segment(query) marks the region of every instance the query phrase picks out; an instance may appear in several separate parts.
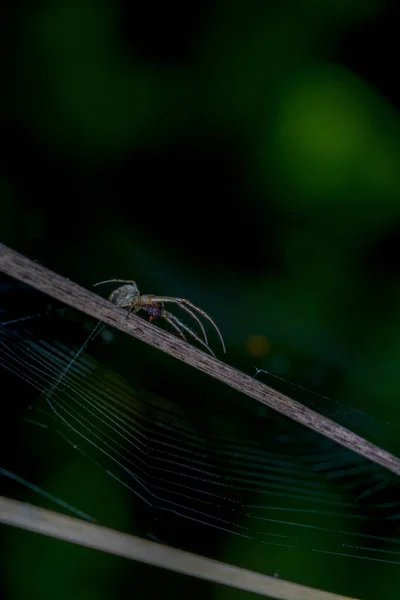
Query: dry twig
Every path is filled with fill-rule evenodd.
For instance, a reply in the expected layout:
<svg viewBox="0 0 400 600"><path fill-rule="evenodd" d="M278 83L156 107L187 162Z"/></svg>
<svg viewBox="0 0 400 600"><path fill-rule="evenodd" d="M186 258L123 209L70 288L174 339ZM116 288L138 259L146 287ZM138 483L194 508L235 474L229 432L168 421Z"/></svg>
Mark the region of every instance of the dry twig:
<svg viewBox="0 0 400 600"><path fill-rule="evenodd" d="M132 314L128 318L125 310L119 308L102 298L3 245L0 243L0 270L9 275L72 307L125 332L173 356L286 416L331 439L345 447L399 475L400 471L400 459L320 414L249 376L210 356L184 341Z"/></svg>
<svg viewBox="0 0 400 600"><path fill-rule="evenodd" d="M207 558L107 528L78 519L0 496L0 519L3 523L94 549L199 578L208 581L225 585L271 598L283 600L353 600L350 598L289 582Z"/></svg>

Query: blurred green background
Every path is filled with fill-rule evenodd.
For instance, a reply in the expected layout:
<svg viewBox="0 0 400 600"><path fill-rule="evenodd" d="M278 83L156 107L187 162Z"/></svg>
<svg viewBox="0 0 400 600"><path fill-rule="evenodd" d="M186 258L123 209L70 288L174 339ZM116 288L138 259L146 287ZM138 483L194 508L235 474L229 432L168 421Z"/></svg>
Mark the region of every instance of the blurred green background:
<svg viewBox="0 0 400 600"><path fill-rule="evenodd" d="M88 288L97 281L115 277L136 280L142 293L187 297L213 316L224 336L228 350L226 361L253 375L258 367L329 398L346 409L364 411L375 423L369 428L353 423L368 438L399 455L400 325L400 287L398 254L400 243L399 103L396 76L396 3L382 0L229 0L137 3L126 0L46 0L10 6L2 24L3 49L6 65L1 102L3 159L0 174L0 238L6 244ZM172 361L121 336L112 364L145 388L179 402L197 376ZM17 574L30 563L31 548L24 556L26 533L18 533L22 540L9 542L15 570L6 589L11 598L54 597L54 583L45 588L54 541L38 540L40 563L19 582ZM65 588L64 598L113 598L125 595L116 583L103 588L95 575L108 569L117 583L121 561L98 556L107 566L89 567L80 587ZM354 566L330 566L328 559L322 568L327 590L358 593L351 583ZM90 552L72 547L59 564L70 583ZM234 597L232 592L200 586L202 595ZM348 569L347 585L335 586L335 570ZM306 567L295 576L304 583L312 581ZM319 411L332 416L331 404L320 400ZM386 580L389 599L397 572ZM314 407L315 397L306 393L300 398ZM73 470L60 476L66 489ZM283 390L297 398L299 389L286 386ZM172 587L177 585L173 576L162 574ZM216 384L202 383L210 395ZM210 342L218 353L218 339Z"/></svg>

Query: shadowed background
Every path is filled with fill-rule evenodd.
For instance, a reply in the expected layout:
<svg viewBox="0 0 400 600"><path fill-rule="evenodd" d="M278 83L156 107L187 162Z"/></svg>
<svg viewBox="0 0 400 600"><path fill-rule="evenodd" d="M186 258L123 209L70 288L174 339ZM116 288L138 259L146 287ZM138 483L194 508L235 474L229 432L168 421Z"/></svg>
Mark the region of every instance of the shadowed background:
<svg viewBox="0 0 400 600"><path fill-rule="evenodd" d="M309 389L309 393L264 375L265 381L332 417L339 408L311 394L311 390L340 403L340 411L356 411L351 428L398 455L400 294L398 256L400 204L398 96L393 57L397 53L396 3L373 0L304 0L275 2L231 0L155 3L97 0L51 0L17 5L2 22L5 63L1 104L3 157L0 175L0 235L3 242L86 287L108 277L135 279L142 293L187 297L212 315L223 333L228 350L227 361L253 375L257 367ZM182 404L192 424L197 422L190 406L204 406L203 414L217 404L222 415L230 410L231 393L151 349L118 335L112 345L97 343L98 358L135 386ZM73 548L53 566L55 541L34 539L25 533L9 534L9 580L5 587L11 598L36 597L62 596L61 574L75 582L82 554L91 552ZM377 562L365 590L354 582L368 563L336 563L330 557L312 573L289 554L278 557L284 577L342 593L377 595L371 582L383 577ZM96 515L125 530L135 514L118 485L90 469L98 505ZM123 584L118 591L119 571L133 566L96 554L114 579L108 591L95 580L102 565L80 574L82 583L63 597L123 597ZM58 495L75 488L90 496L91 487L83 460L62 462L63 444L56 442L51 452L59 481ZM262 415L244 399L235 398L237 436L263 439ZM45 300L31 300L28 290L14 292L6 281L1 302L3 313L33 314L35 301L42 311ZM57 324L53 339L79 348L91 327L83 318L83 329ZM257 547L251 567L273 574L270 551ZM218 548L218 557L240 564L249 551L230 545L230 552ZM47 569L32 567L23 583L14 575L30 564L32 552ZM164 523L152 534L174 544L174 527ZM198 585L200 595L231 596L235 592ZM140 566L140 593L148 592L148 569ZM170 584L178 597L174 576L157 573L164 589ZM210 553L214 542L199 540L192 549ZM398 572L385 573L389 599ZM10 412L24 411L30 402L28 398ZM219 353L218 340L210 335L212 348ZM213 427L196 424L200 433ZM336 586L339 570L344 578Z"/></svg>

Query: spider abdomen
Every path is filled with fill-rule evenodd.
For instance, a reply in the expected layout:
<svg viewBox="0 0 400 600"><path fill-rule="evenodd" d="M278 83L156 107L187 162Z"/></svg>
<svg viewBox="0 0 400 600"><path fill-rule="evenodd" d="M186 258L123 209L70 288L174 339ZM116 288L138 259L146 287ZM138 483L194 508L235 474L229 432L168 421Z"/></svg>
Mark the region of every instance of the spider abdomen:
<svg viewBox="0 0 400 600"><path fill-rule="evenodd" d="M120 287L115 290L111 293L109 297L109 301L118 306L123 307L127 307L134 303L139 296L139 292L137 286L132 284L128 284Z"/></svg>

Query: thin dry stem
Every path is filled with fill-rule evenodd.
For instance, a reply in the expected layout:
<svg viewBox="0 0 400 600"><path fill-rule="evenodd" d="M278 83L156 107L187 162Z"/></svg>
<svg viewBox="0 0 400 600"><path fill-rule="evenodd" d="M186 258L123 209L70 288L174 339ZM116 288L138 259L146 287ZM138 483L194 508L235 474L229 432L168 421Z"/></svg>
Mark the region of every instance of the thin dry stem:
<svg viewBox="0 0 400 600"><path fill-rule="evenodd" d="M212 377L223 382L238 391L318 433L335 441L345 447L399 475L400 471L400 459L324 416L247 375L216 359L184 341L132 314L126 319L126 311L5 246L0 243L0 271L21 281L62 302L159 349L207 374Z"/></svg>
<svg viewBox="0 0 400 600"><path fill-rule="evenodd" d="M0 522L79 545L173 571L182 574L258 594L265 597L283 600L356 600L350 598L286 581L254 572L157 543L68 516L0 496Z"/></svg>

